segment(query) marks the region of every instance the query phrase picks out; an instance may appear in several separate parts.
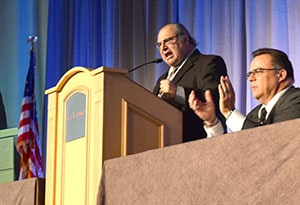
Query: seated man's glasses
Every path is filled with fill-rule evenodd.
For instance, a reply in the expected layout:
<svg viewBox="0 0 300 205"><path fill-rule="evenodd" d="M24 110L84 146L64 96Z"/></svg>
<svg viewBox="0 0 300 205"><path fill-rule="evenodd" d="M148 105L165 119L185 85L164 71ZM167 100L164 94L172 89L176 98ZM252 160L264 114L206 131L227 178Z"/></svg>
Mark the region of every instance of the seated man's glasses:
<svg viewBox="0 0 300 205"><path fill-rule="evenodd" d="M246 75L248 79L251 75L256 76L259 74L263 73L264 71L281 70L278 68L257 68L247 73L246 74Z"/></svg>

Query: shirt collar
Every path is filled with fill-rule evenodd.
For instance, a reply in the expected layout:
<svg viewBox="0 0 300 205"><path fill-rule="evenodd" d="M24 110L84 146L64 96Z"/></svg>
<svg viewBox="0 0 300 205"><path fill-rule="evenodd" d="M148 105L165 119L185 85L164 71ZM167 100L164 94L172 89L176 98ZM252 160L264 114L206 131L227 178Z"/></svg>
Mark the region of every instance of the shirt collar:
<svg viewBox="0 0 300 205"><path fill-rule="evenodd" d="M265 107L267 112L267 116L266 116L267 118L272 109L280 98L291 86L289 86L284 89L278 92L266 105L262 105L259 111L259 116L260 114L261 110L264 106Z"/></svg>

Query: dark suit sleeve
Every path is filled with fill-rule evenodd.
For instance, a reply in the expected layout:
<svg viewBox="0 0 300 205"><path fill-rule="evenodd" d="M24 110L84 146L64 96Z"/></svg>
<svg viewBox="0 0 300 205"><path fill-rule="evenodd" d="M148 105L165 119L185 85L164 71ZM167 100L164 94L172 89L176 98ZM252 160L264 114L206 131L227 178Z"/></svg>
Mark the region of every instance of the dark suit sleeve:
<svg viewBox="0 0 300 205"><path fill-rule="evenodd" d="M5 107L3 101L1 91L0 94L0 129L4 129L7 128L7 124L6 117Z"/></svg>

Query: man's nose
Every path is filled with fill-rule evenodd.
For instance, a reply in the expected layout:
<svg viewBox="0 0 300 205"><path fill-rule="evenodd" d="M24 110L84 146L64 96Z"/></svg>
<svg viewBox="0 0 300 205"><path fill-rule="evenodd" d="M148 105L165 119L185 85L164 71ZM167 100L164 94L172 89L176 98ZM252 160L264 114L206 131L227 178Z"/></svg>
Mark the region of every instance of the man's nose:
<svg viewBox="0 0 300 205"><path fill-rule="evenodd" d="M161 47L163 51L166 51L168 48L169 47L165 44L167 43L162 43Z"/></svg>
<svg viewBox="0 0 300 205"><path fill-rule="evenodd" d="M255 76L252 72L249 76L248 78L247 76L248 81L251 82L255 80Z"/></svg>

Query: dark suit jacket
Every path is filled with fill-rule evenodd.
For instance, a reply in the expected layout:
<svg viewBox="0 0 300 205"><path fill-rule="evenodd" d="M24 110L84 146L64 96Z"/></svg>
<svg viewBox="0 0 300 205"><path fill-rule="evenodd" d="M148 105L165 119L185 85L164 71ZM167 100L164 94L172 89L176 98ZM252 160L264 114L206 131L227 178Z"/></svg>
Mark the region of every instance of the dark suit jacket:
<svg viewBox="0 0 300 205"><path fill-rule="evenodd" d="M280 98L274 106L271 111L266 121L266 124L270 124L284 121L293 119L300 118L300 88L296 88L293 86L287 90ZM252 128L255 127L259 126L258 119L258 112L260 108L263 105L258 105L252 111L251 110L247 116L242 129Z"/></svg>
<svg viewBox="0 0 300 205"><path fill-rule="evenodd" d="M194 90L196 91L199 98L204 99L203 95L204 91L209 89L212 91L215 104L217 108L217 114L222 123L225 129L225 119L220 113L218 108L219 102L218 85L220 81L220 76L222 75L227 76L227 71L226 66L224 60L220 56L212 55L203 55L196 49L183 66L178 72L172 81L175 85L183 87L185 91L185 97L186 101L184 105L179 104L172 99L163 97L163 99L175 106L183 111L183 142L185 142L203 138L205 138L207 135L203 127L203 122L200 118L196 116L193 110L189 108L188 103L188 97L191 91ZM156 95L159 93L159 85L161 80L167 77L168 71L159 78L152 92Z"/></svg>
<svg viewBox="0 0 300 205"><path fill-rule="evenodd" d="M7 124L6 117L5 107L3 101L1 91L0 94L0 129L4 129L7 128Z"/></svg>

